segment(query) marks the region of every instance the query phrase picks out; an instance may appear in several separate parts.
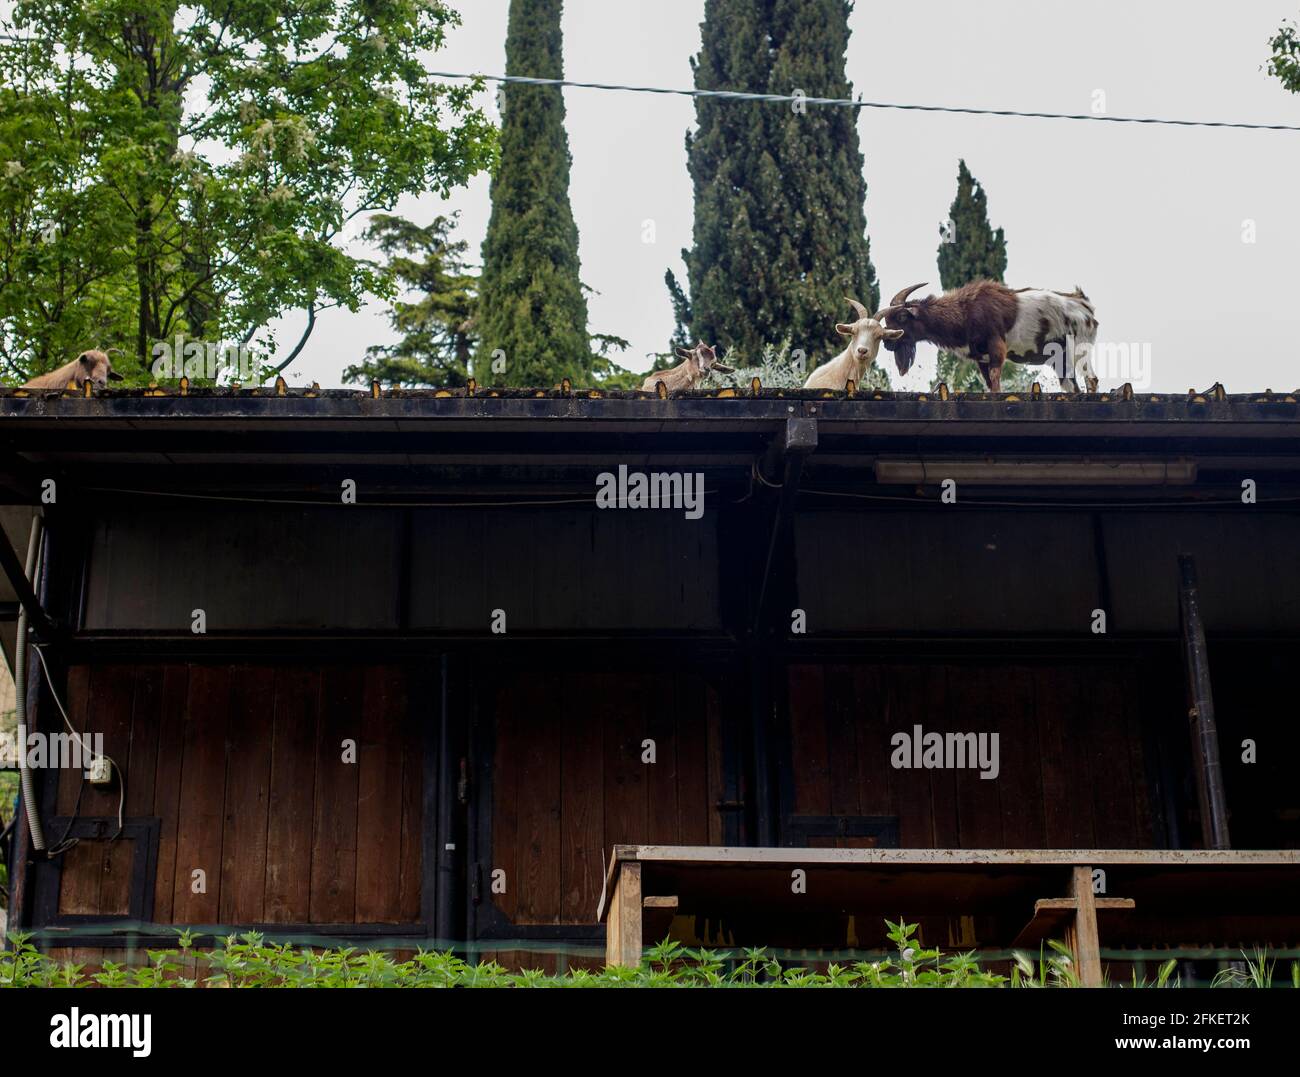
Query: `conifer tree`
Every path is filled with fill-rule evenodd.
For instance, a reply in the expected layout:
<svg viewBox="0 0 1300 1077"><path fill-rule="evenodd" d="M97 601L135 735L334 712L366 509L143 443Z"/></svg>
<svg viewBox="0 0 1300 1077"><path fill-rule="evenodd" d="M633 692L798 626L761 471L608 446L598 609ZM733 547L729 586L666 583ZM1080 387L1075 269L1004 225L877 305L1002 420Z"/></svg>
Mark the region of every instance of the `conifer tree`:
<svg viewBox="0 0 1300 1077"><path fill-rule="evenodd" d="M569 200L570 157L564 124L565 108L560 87L504 84L499 98L502 110L499 165L491 184L492 211L484 244L478 320L479 344L475 362L476 377L482 384L550 385L567 376L577 385L591 384L595 365L588 336L586 299L580 280L577 230ZM506 46L507 74L549 78L562 78L562 0L511 0Z"/></svg>
<svg viewBox="0 0 1300 1077"><path fill-rule="evenodd" d="M970 172L964 160L959 160L958 192L951 206L949 220L940 225L941 241L938 250L938 264L941 286L946 291L978 279L1003 281L1007 262L1006 244L1003 228L993 230L988 219L986 192ZM988 390L975 363L941 350L934 385L944 381L954 391L980 392ZM1034 380L1035 372L1028 367L1008 362L1004 368L1002 381L1005 390L1026 390Z"/></svg>
<svg viewBox="0 0 1300 1077"><path fill-rule="evenodd" d="M699 98L696 105L697 128L687 136L688 165L696 196L693 247L683 252L690 287L689 306L672 280L668 283L678 315L689 311L690 329L686 336L737 350L741 359L757 364L766 348L786 346L806 352L809 363L839 341L832 326L847 315L844 295L853 295L874 310L880 297L865 232L865 183L854 109L810 105ZM692 60L696 87L847 99L853 92L844 70L852 4L846 0L706 0L700 54Z"/></svg>
<svg viewBox="0 0 1300 1077"><path fill-rule="evenodd" d="M370 221L366 235L389 258L384 270L403 290L419 293L412 301L397 299L390 310L389 319L402 338L394 344L370 346L362 363L345 368L344 382L370 381L407 386L464 386L475 338L478 278L467 271L464 261L467 242L451 238L455 218L438 216L426 227L395 216L377 213Z"/></svg>

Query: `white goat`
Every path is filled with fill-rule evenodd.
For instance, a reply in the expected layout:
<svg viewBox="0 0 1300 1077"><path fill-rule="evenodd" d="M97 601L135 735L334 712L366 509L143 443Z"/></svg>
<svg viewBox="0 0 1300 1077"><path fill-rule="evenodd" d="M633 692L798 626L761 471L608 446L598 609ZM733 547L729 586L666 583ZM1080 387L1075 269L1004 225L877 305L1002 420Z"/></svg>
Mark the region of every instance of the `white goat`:
<svg viewBox="0 0 1300 1077"><path fill-rule="evenodd" d="M874 363L882 340L895 340L903 335L903 330L890 330L871 317L865 307L855 299L845 297L859 317L854 323L837 323L835 328L840 335L850 338L844 351L812 371L803 388L844 390L849 381L860 387L867 371Z"/></svg>
<svg viewBox="0 0 1300 1077"><path fill-rule="evenodd" d="M677 348L675 354L684 361L675 367L654 372L645 379L641 391L656 392L657 383L662 382L667 392L691 389L710 369L726 373L732 372L732 368L717 362L714 349L700 341L695 347L689 350Z"/></svg>
<svg viewBox="0 0 1300 1077"><path fill-rule="evenodd" d="M105 352L93 349L82 352L77 358L61 367L33 378L25 383L23 388L64 390L70 387L80 389L86 382L90 382L98 388L105 388L109 379L123 380L123 376L112 369L110 359Z"/></svg>

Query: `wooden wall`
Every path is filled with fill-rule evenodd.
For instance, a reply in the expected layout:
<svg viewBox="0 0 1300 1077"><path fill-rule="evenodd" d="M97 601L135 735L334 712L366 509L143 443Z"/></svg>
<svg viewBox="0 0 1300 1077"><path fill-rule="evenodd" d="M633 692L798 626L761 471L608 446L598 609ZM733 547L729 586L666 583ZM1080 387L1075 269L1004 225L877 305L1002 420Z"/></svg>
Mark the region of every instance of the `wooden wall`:
<svg viewBox="0 0 1300 1077"><path fill-rule="evenodd" d="M494 731L490 865L484 865L485 889L493 869L505 870L507 892L489 896L497 912L515 925L594 923L608 857L614 844L645 843L700 845L723 843L723 818L716 805L723 798L721 702L718 691L698 675L668 668L641 672L601 672L578 675L518 673L500 679L484 701L483 718ZM642 762L644 740L654 740L656 762Z"/></svg>
<svg viewBox="0 0 1300 1077"><path fill-rule="evenodd" d="M899 847L1141 848L1158 846L1142 731L1143 714L1154 717L1146 688L1150 673L1133 664L1082 664L988 665L940 662L932 664L797 664L789 669L790 748L784 811L795 816L880 816L897 818ZM924 732L998 732L1000 767L997 779L982 779L978 770L896 769L891 764L891 736L920 724ZM1174 680L1161 695L1177 711L1179 684ZM1176 736L1185 732L1173 717L1167 727Z"/></svg>
<svg viewBox="0 0 1300 1077"><path fill-rule="evenodd" d="M399 666L171 664L167 665L74 667L68 675L69 717L79 730L104 733L104 749L124 772L127 818L157 817L160 825L152 920L157 923L215 925L413 923L420 919L422 751L418 707L410 705L411 681ZM133 842L83 841L64 856L58 899L59 915L125 915ZM79 771L63 770L57 793L57 816L116 817L120 786L104 790L83 782ZM356 740L356 762L343 762L343 740ZM206 891L196 893L191 881L195 868L206 873Z"/></svg>

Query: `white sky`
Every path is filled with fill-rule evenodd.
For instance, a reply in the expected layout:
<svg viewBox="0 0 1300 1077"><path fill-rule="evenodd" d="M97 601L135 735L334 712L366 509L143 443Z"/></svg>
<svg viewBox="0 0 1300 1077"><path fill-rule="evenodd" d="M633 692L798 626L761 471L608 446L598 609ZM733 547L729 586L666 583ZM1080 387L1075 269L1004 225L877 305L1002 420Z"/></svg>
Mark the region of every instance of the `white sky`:
<svg viewBox="0 0 1300 1077"><path fill-rule="evenodd" d="M1008 283L1065 289L1082 286L1097 307L1101 339L1150 347L1150 389L1175 392L1223 381L1229 392L1300 387L1295 344L1300 278L1300 133L1162 127L862 110L858 122L868 184L866 211L872 256L885 296L920 280L937 285L937 229L954 197L958 157L963 157L988 191L990 222L1005 229L1009 248ZM1165 0L912 0L898 5L858 0L846 66L856 92L871 100L1084 113L1102 89L1110 114L1300 124L1300 100L1263 72L1269 38L1283 20L1300 16L1297 0L1246 0L1224 7ZM565 92L573 167L571 197L580 235L583 280L599 292L590 298L590 330L616 333L633 342L621 362L640 371L669 338L673 318L662 275L669 266L684 278L679 251L690 241L693 202L682 140L695 115L689 98L572 89ZM689 87L689 57L698 51L704 0L568 0L564 18L566 77L578 80ZM369 344L393 339L381 303L373 302L360 313L327 311L290 374L290 383L333 385ZM503 74L508 0L453 0L464 21L432 61L435 69ZM490 215L486 175L444 203L435 197L405 198L397 210L422 223L440 212L461 211L461 234L476 257ZM288 318L279 332L281 348L292 346L303 322ZM899 388L918 388L932 368L925 360ZM1245 220L1255 221L1256 243L1242 242ZM646 220L654 221L654 243L641 239ZM1103 376L1103 387L1131 379ZM496 116L491 89L483 103Z"/></svg>

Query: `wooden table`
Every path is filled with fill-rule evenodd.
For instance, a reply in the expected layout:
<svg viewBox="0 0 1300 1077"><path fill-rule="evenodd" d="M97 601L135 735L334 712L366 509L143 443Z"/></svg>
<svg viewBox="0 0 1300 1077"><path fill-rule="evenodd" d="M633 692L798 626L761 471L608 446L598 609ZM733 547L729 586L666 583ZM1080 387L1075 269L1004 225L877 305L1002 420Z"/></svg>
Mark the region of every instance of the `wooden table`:
<svg viewBox="0 0 1300 1077"><path fill-rule="evenodd" d="M1074 951L1081 983L1101 985L1101 925L1110 944L1229 945L1252 938L1277 946L1300 941L1300 851L921 849L780 848L620 845L613 849L596 918L607 922L606 963L633 967L640 963L648 926L677 914L739 910L768 917L787 934L812 917L850 909L912 919L926 914L959 915L987 912L1024 926L997 941L1005 948L1036 947L1047 938L1061 937ZM1094 871L1104 873L1104 893L1096 893ZM793 883L795 871L804 872L802 893Z"/></svg>

